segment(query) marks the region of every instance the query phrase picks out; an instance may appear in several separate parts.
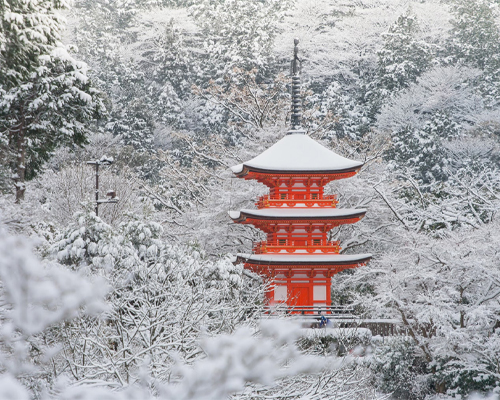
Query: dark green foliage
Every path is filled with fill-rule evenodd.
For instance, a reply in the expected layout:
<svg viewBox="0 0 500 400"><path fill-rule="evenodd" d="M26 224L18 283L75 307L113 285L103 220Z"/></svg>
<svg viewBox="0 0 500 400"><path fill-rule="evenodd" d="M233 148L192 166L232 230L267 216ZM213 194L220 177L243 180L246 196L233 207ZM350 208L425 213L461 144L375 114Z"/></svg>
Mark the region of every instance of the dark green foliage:
<svg viewBox="0 0 500 400"><path fill-rule="evenodd" d="M0 22L2 29L2 43L0 47L0 92L0 142L2 146L3 160L7 160L12 172L12 178L15 183L17 202L23 198L25 189L24 181L35 176L44 162L48 160L55 148L64 145L80 145L85 143L87 130L85 122L98 116L103 110L98 94L92 87L86 75L86 65L78 62L71 57L66 49L59 41L61 32L64 28L62 20L54 11L66 5L58 1L11 1L2 2L0 6Z"/></svg>
<svg viewBox="0 0 500 400"><path fill-rule="evenodd" d="M412 126L406 126L397 131L392 133L392 145L386 153L386 158L394 169L408 173L420 182L426 184L437 181L443 181L447 180L447 173L446 168L449 163L449 159L441 142L459 137L460 128L458 124L445 113L439 111L431 115L423 127L419 128Z"/></svg>
<svg viewBox="0 0 500 400"><path fill-rule="evenodd" d="M432 380L442 384L447 388L447 392L451 394L456 394L465 396L472 392L486 393L491 392L500 385L499 379L495 377L495 371L496 367L492 365L488 367L483 371L479 371L476 366L469 368L462 363L454 360L441 360L440 364L436 369L436 373Z"/></svg>
<svg viewBox="0 0 500 400"><path fill-rule="evenodd" d="M453 8L454 16L452 22L453 28L446 46L448 57L455 62L464 62L483 71L481 78L477 84L491 105L498 105L500 98L500 31L495 19L498 13L497 9L493 7L491 2L482 0L457 0Z"/></svg>
<svg viewBox="0 0 500 400"><path fill-rule="evenodd" d="M429 377L426 371L426 366L423 360L417 354L417 350L412 340L407 337L391 337L385 343L379 344L376 348L372 358L371 367L375 374L376 384L384 393L392 393L393 399L404 400L414 400L423 399L430 391Z"/></svg>
<svg viewBox="0 0 500 400"><path fill-rule="evenodd" d="M453 8L455 18L451 21L453 26L447 45L447 49L451 57L457 61L462 60L480 69L492 70L500 68L500 33L497 25L495 21L496 14L496 10L490 1L478 0L457 0Z"/></svg>
<svg viewBox="0 0 500 400"><path fill-rule="evenodd" d="M423 129L419 130L408 126L392 134L393 144L386 154L386 159L389 160L395 170L404 169L409 170L412 175L424 184L428 184L435 180L442 180L446 177L443 171L446 161L439 143L440 139L432 131L431 127L427 126Z"/></svg>
<svg viewBox="0 0 500 400"><path fill-rule="evenodd" d="M54 56L46 55L40 65L22 85L12 87L0 103L0 131L5 132L6 154L10 161L11 170L19 177L20 182L33 178L57 147L64 145L80 145L85 143L87 131L85 122L99 115L103 110L96 91L92 89L90 82L84 75L85 66L74 61L62 48L60 55Z"/></svg>
<svg viewBox="0 0 500 400"><path fill-rule="evenodd" d="M394 92L406 87L417 79L429 66L433 57L432 50L432 46L422 40L418 40L419 27L416 17L408 12L400 16L394 25L390 27L388 32L384 34L384 47L378 52L379 88L389 92Z"/></svg>
<svg viewBox="0 0 500 400"><path fill-rule="evenodd" d="M60 33L63 27L63 18L53 11L64 8L66 2L58 0L40 0L36 1L6 0L0 3L0 72L0 84L7 90L20 84L27 79L34 70L40 65L39 56L50 52L55 44L61 39ZM10 17L15 13L22 18Z"/></svg>

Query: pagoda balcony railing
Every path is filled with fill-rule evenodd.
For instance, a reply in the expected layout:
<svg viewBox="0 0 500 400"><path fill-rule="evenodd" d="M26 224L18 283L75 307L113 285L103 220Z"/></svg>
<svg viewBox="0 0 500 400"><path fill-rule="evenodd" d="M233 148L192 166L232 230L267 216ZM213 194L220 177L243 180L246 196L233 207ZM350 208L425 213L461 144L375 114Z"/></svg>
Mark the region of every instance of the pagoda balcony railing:
<svg viewBox="0 0 500 400"><path fill-rule="evenodd" d="M265 195L260 197L255 204L259 209L271 207L281 207L285 205L288 207L294 207L298 205L301 207L312 207L316 205L319 207L336 207L338 203L337 196L335 195L323 195L322 198L314 198L310 195L306 195L305 198L285 198L285 199L276 197L271 199L269 195Z"/></svg>
<svg viewBox="0 0 500 400"><path fill-rule="evenodd" d="M318 251L322 253L329 253L338 254L341 249L339 243L340 242L328 242L320 244L296 244L288 242L287 244L281 244L276 241L262 241L254 243L253 250L254 254L275 253L279 253L285 251L288 253L294 253L298 251L310 253L314 253Z"/></svg>

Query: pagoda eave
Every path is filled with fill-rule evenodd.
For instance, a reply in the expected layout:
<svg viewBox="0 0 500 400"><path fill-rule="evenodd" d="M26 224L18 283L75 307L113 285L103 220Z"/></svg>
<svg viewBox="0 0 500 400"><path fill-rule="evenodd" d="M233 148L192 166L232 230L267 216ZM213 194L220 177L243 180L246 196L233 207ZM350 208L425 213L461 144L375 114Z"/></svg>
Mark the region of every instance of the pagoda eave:
<svg viewBox="0 0 500 400"><path fill-rule="evenodd" d="M299 221L304 225L321 225L325 227L329 230L342 225L352 224L356 223L360 221L362 217L354 217L356 218L344 219L346 218L334 220L330 219L325 219L320 221L311 219L305 219ZM297 223L297 220L292 219L274 220L261 220L253 219L249 218L242 222L234 221L237 223L254 225L255 227L264 231L265 233L270 231L269 227L276 226L274 225L284 224L288 225Z"/></svg>
<svg viewBox="0 0 500 400"><path fill-rule="evenodd" d="M352 256L336 255L334 257L299 255L297 258L290 255L252 255L238 254L236 260L235 264L240 263L244 263L247 265L264 266L270 268L289 268L296 269L305 266L313 266L316 268L321 268L328 269L334 266L348 268L355 268L359 266L364 265L371 260L372 255L368 254Z"/></svg>
<svg viewBox="0 0 500 400"><path fill-rule="evenodd" d="M281 265L277 266L273 265L264 265L247 262L245 264L245 268L255 273L264 275L270 278L275 278L280 275L285 275L285 277L290 278L305 274L311 278L331 278L335 275L347 269L353 269L365 266L366 263L339 265L319 265L298 267L297 265Z"/></svg>
<svg viewBox="0 0 500 400"><path fill-rule="evenodd" d="M257 225L268 224L286 224L299 222L303 224L321 224L337 226L345 224L350 224L355 223L362 219L366 215L366 210L360 210L359 212L335 216L330 215L324 216L319 216L295 215L297 216L287 215L280 216L278 215L256 215L243 212L230 212L230 216L233 221L237 223Z"/></svg>
<svg viewBox="0 0 500 400"><path fill-rule="evenodd" d="M336 170L276 170L262 169L244 165L243 164L241 172L232 172L239 178L243 178L247 180L252 179L262 181L272 177L279 177L283 178L294 177L298 177L302 176L311 178L315 177L320 178L325 178L329 181L347 178L354 176L361 168L364 164L354 167Z"/></svg>

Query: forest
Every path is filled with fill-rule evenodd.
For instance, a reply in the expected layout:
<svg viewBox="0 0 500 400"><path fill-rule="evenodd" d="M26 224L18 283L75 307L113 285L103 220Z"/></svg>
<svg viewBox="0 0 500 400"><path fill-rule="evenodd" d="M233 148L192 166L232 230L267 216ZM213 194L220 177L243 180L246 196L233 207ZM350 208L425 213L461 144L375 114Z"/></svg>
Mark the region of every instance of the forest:
<svg viewBox="0 0 500 400"><path fill-rule="evenodd" d="M71 0L0 0L0 400L240 400L405 399L410 400L499 399L500 387L500 0ZM232 261L235 253L251 251L253 242L265 239L261 231L231 222L227 211L254 207L254 202L268 191L264 184L235 178L229 168L258 155L284 136L290 124L290 67L294 38L300 39L303 126L309 136L340 155L365 163L357 176L328 183L327 192L338 195L339 206L369 210L361 222L332 229L330 239L340 241L343 254L372 253L374 258L365 266L335 275L331 284L334 303L351 306L359 316L393 320L406 333L386 338L354 331L328 336L319 331L308 336L288 318L262 320L266 281ZM115 191L118 201L103 201L95 213L95 163L100 162L100 197Z"/></svg>

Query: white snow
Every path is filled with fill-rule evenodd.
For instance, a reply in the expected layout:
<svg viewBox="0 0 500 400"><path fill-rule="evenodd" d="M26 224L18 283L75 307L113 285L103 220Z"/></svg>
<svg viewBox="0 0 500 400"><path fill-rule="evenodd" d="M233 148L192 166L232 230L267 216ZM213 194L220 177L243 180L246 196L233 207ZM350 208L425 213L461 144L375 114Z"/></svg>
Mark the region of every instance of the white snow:
<svg viewBox="0 0 500 400"><path fill-rule="evenodd" d="M245 166L263 170L280 171L339 171L354 168L358 168L362 166L362 162L347 159L337 154L323 146L305 134L296 133L287 135L268 149L256 157L242 164L231 167L231 170L236 174L242 172Z"/></svg>
<svg viewBox="0 0 500 400"><path fill-rule="evenodd" d="M354 338L354 337L359 338L365 341L371 341L372 334L370 330L366 328L332 328L327 326L323 329L310 329L312 328L301 329L301 336L307 338L312 339L322 337L329 337L337 339ZM326 317L334 321L334 319L328 316ZM358 319L354 321L359 323Z"/></svg>
<svg viewBox="0 0 500 400"><path fill-rule="evenodd" d="M238 219L241 213L240 211L228 211L228 213L231 219Z"/></svg>

